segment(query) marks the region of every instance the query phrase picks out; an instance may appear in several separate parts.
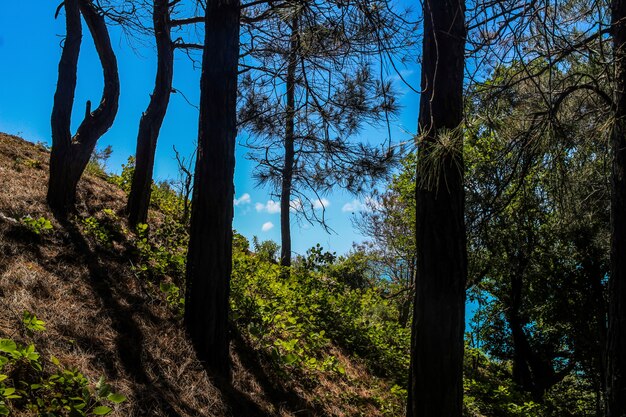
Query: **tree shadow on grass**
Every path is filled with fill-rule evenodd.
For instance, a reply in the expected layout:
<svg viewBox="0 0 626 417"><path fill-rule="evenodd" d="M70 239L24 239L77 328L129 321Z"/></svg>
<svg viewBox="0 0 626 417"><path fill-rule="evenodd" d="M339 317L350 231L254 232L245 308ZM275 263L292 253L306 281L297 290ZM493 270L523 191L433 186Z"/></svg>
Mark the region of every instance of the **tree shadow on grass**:
<svg viewBox="0 0 626 417"><path fill-rule="evenodd" d="M151 310L146 297L130 293L120 281L122 274L128 274L126 256L107 249L94 249L76 224L67 220L60 220L64 234L61 238L57 234L53 239L36 237L22 230L21 226L9 227L13 231L0 230L11 247L15 253L30 253L47 271L60 277L67 276L68 271L86 268L86 274L82 277L89 291L102 307L103 320L108 320L115 335L114 350L106 348L96 335L85 334L85 330L61 324L56 327L64 337L74 341L67 348L77 347L96 356L97 366L102 368L108 378L120 379L120 369L130 379L133 399L128 416L198 416L202 414L184 401L182 387L171 384L159 366L154 366L158 361L146 348L144 334L136 318L147 320L157 327L164 319L156 316ZM233 348L243 367L243 371L252 374L262 390L265 398L275 405L276 414L261 407L246 391L233 386L232 382L213 376L210 371L206 370L228 411L226 415L237 417L263 417L277 415L280 409L288 410L297 415L309 416L325 414L315 409L303 398L279 385L279 375L268 374L263 364L270 361L249 346L237 330L233 328ZM42 245L59 245L63 249L59 255L51 258L42 253ZM46 295L42 293L36 298L47 299Z"/></svg>
<svg viewBox="0 0 626 417"><path fill-rule="evenodd" d="M262 387L264 392L272 403L279 409L283 408L296 415L301 416L308 416L325 415L324 411L320 409L295 392L285 388L285 387L277 382L282 379L279 375L268 371L270 361L270 357L264 357L262 353L253 349L247 342L238 330L233 325L231 342L244 369L252 374L258 384Z"/></svg>
<svg viewBox="0 0 626 417"><path fill-rule="evenodd" d="M81 254L80 262L84 262L89 271L89 282L94 293L101 301L104 309L111 321L112 326L117 335L115 342L118 356L124 370L133 380L133 396L139 403L135 409L136 415L154 415L155 409L169 416L182 416L175 408L179 408L184 416L198 416L200 413L182 402L180 388L167 382L168 378L159 371L159 367L150 367L153 377L149 377L145 367L157 362L144 348L144 335L134 319L134 315L141 315L156 323L160 321L144 305L145 299L115 290L116 284L111 275L113 271L104 267L102 257L113 255L108 253L98 253L91 250L87 241L78 228L73 223L65 223L65 228L75 249ZM214 376L211 380L214 387L219 390L233 417L264 417L268 415L245 394L232 387L230 383ZM82 340L87 344L92 344L91 349L96 341Z"/></svg>

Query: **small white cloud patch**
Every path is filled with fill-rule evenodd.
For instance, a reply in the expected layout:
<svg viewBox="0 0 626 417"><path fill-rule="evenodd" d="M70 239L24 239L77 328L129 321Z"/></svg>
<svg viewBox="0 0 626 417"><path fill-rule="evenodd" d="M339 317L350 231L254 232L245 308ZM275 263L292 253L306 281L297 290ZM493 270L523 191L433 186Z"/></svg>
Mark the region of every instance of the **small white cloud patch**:
<svg viewBox="0 0 626 417"><path fill-rule="evenodd" d="M342 208L342 212L357 212L361 211L364 207L363 203L356 199L351 202L345 204Z"/></svg>
<svg viewBox="0 0 626 417"><path fill-rule="evenodd" d="M379 203L370 197L366 197L365 202L361 202L360 200L355 199L348 203L344 204L342 208L342 212L349 212L353 213L358 212L371 212L372 208L376 208Z"/></svg>
<svg viewBox="0 0 626 417"><path fill-rule="evenodd" d="M273 229L274 225L272 222L267 222L262 225L262 231L265 232L269 231L269 230Z"/></svg>
<svg viewBox="0 0 626 417"><path fill-rule="evenodd" d="M255 208L257 212L266 212L270 214L275 214L280 213L281 209L280 208L280 203L272 200L268 200L266 204L258 203L255 204Z"/></svg>
<svg viewBox="0 0 626 417"><path fill-rule="evenodd" d="M331 203L330 202L328 199L324 198L320 199L319 199L313 202L313 208L317 210L323 209L329 207Z"/></svg>
<svg viewBox="0 0 626 417"><path fill-rule="evenodd" d="M246 205L251 203L251 198L250 194L246 193L245 193L235 200L234 198L234 204L235 206Z"/></svg>

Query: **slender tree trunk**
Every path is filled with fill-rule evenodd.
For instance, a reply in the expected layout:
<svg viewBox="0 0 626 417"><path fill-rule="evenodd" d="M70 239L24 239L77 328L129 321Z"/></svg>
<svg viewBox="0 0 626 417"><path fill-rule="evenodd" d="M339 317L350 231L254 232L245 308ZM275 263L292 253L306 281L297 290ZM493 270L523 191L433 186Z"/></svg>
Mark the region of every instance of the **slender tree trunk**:
<svg viewBox="0 0 626 417"><path fill-rule="evenodd" d="M116 58L112 48L105 21L96 8L90 0L71 0L65 2L67 34L59 66L59 75L54 100L51 120L52 132L52 150L50 160L50 176L47 197L48 204L58 215L64 215L75 207L77 184L90 158L97 141L111 126L117 113L120 86ZM99 107L95 111L91 112L91 103L87 102L85 116L73 138L71 134L70 126L77 76L77 65L82 37L81 12L92 35L103 70L104 82L104 89Z"/></svg>
<svg viewBox="0 0 626 417"><path fill-rule="evenodd" d="M153 14L154 32L157 48L157 71L155 85L147 110L143 114L140 121L137 141L136 160L127 207L129 224L133 227L140 223L146 223L150 198L155 155L158 137L168 106L172 87L174 50L174 46L171 39L170 22L169 0L154 0L153 7Z"/></svg>
<svg viewBox="0 0 626 417"><path fill-rule="evenodd" d="M611 137L611 143L613 155L611 209L611 272L609 282L609 302L606 364L607 368L607 417L626 417L626 20L626 0L612 0L612 8L613 40L616 78L614 122Z"/></svg>
<svg viewBox="0 0 626 417"><path fill-rule="evenodd" d="M66 0L65 5L66 29L66 36L58 69L58 80L54 100L51 121L53 143L50 161L50 176L47 199L50 206L60 209L73 206L75 199L75 186L71 180L72 176L68 172L69 166L64 162L71 158L71 137L70 126L77 79L77 67L82 39L82 26L80 14L79 0Z"/></svg>
<svg viewBox="0 0 626 417"><path fill-rule="evenodd" d="M232 228L234 187L233 183L235 160L237 79L239 50L239 26L240 6L238 0L209 0L206 5L205 38L202 65L199 134L191 217L190 238L187 259L185 316L186 328L198 355L210 372L226 378L230 376L228 318L230 281L232 264Z"/></svg>
<svg viewBox="0 0 626 417"><path fill-rule="evenodd" d="M464 221L464 201L461 122L463 111L463 86L465 31L464 15L465 7L463 0L424 0L424 31L422 65L422 93L420 102L419 129L421 139L419 144L416 195L416 239L417 253L416 288L412 332L407 415L411 417L461 417L463 392L463 363L465 316L465 288L467 277L466 235Z"/></svg>
<svg viewBox="0 0 626 417"><path fill-rule="evenodd" d="M284 153L284 164L282 173L281 196L281 266L291 266L291 251L290 207L293 173L295 153L294 145L295 137L295 83L298 52L298 19L297 12L292 20L290 47L288 59L286 83L286 99Z"/></svg>

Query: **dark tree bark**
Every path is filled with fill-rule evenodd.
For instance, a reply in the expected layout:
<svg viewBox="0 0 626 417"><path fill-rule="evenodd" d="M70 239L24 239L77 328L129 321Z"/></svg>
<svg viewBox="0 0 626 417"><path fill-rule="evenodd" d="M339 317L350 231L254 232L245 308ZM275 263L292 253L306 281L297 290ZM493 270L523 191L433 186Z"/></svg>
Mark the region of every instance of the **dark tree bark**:
<svg viewBox="0 0 626 417"><path fill-rule="evenodd" d="M52 148L50 160L50 177L48 186L47 201L51 208L61 216L74 208L77 184L90 158L97 141L111 126L117 113L120 88L116 58L112 48L105 20L90 0L71 0L65 2L67 34L60 62L57 89L55 93L51 120L52 132ZM71 134L70 126L77 76L77 66L82 38L81 12L92 35L103 70L104 82L104 89L99 107L92 113L90 102L87 102L85 116L73 138Z"/></svg>
<svg viewBox="0 0 626 417"><path fill-rule="evenodd" d="M168 0L154 0L153 7L153 15L154 33L157 49L157 71L155 85L149 104L140 121L137 141L136 160L127 207L129 224L133 227L140 223L146 223L150 198L155 155L158 137L169 103L172 86L173 73L174 45L171 38L170 7Z"/></svg>
<svg viewBox="0 0 626 417"><path fill-rule="evenodd" d="M615 102L615 110L611 140L613 159L611 207L611 271L609 281L609 299L606 370L607 382L607 417L626 417L626 20L626 0L612 0L612 29L616 77Z"/></svg>
<svg viewBox="0 0 626 417"><path fill-rule="evenodd" d="M507 320L512 334L514 355L513 360L513 381L523 390L532 394L535 401L541 402L546 391L564 378L570 370L569 368L557 373L550 358L544 357L531 346L528 336L525 331L526 322L520 313L523 293L523 277L525 265L517 271L512 273L509 305L507 311ZM517 260L518 265L526 263L524 259Z"/></svg>
<svg viewBox="0 0 626 417"><path fill-rule="evenodd" d="M232 230L234 186L233 182L235 161L237 75L238 69L240 8L239 0L209 0L206 6L205 29L205 39L202 64L199 133L191 217L190 238L187 258L185 320L185 325L199 357L211 373L228 378L230 373L228 321L229 297L232 262Z"/></svg>
<svg viewBox="0 0 626 417"><path fill-rule="evenodd" d="M465 320L465 289L467 274L466 235L464 221L464 199L462 149L462 134L459 130L462 120L465 29L464 17L465 5L463 0L425 0L424 5L424 31L422 63L422 93L420 101L418 159L416 195L416 235L417 257L416 288L412 332L407 415L411 417L462 417L464 332Z"/></svg>
<svg viewBox="0 0 626 417"><path fill-rule="evenodd" d="M285 134L284 143L284 160L282 176L280 203L281 211L281 265L287 267L291 266L291 252L290 205L292 186L295 152L294 144L295 140L295 93L296 71L299 45L298 44L298 19L297 14L292 20L290 47L287 66L286 89Z"/></svg>

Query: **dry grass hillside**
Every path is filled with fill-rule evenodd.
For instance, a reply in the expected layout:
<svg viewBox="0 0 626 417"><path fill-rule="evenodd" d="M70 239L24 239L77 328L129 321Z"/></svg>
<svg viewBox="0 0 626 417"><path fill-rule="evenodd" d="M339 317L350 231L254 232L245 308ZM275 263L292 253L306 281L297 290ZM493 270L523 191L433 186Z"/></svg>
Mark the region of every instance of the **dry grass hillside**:
<svg viewBox="0 0 626 417"><path fill-rule="evenodd" d="M347 371L353 379L362 381L359 388L352 388L343 382L324 381L311 388L277 377L258 354L233 330L232 360L234 365L233 384L224 384L207 376L186 340L181 320L134 275L128 248L122 241L107 249L100 248L84 233L80 219L100 215L103 209L109 209L121 216L126 196L119 188L96 176L86 175L80 182L76 218L65 224L58 223L48 209L45 200L49 153L45 147L27 142L17 137L0 133L0 338L10 338L22 343L34 343L42 358L57 357L64 368L76 367L94 383L102 374L114 389L129 399L117 406L111 415L122 416L225 416L380 415L376 407L369 405L367 381L370 377L363 368L342 356ZM26 216L50 219L53 227L49 233L33 234L20 220ZM47 324L44 332L29 332L22 324L23 311L32 312ZM351 398L362 398L358 407L340 402L342 396L351 390ZM311 399L323 393L330 399L324 405Z"/></svg>

